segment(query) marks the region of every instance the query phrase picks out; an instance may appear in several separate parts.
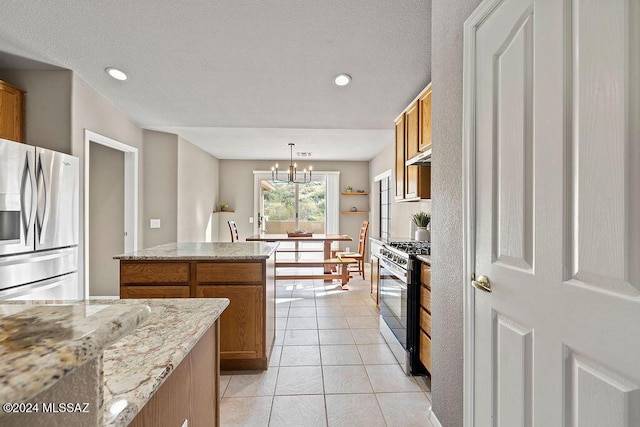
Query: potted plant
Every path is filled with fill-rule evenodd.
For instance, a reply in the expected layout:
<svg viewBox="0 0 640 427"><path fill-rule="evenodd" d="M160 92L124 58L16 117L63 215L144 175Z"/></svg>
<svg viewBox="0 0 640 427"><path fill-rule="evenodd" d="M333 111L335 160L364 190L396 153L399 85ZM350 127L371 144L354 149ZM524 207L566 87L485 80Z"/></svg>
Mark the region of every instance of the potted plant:
<svg viewBox="0 0 640 427"><path fill-rule="evenodd" d="M430 222L430 214L421 211L413 214L412 219L415 224L417 229L416 229L414 237L416 241L425 241L429 240L429 233L427 227Z"/></svg>
<svg viewBox="0 0 640 427"><path fill-rule="evenodd" d="M226 203L221 203L220 206L220 211L226 211L229 207L230 206Z"/></svg>
<svg viewBox="0 0 640 427"><path fill-rule="evenodd" d="M346 188L346 192L353 192L353 187L350 185L349 184Z"/></svg>

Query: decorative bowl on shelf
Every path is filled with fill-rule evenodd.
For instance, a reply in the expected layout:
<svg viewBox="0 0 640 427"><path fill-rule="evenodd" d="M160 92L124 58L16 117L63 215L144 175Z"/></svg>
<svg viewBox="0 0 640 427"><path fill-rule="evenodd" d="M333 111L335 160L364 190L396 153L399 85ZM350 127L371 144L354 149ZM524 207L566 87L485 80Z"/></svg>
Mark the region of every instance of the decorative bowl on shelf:
<svg viewBox="0 0 640 427"><path fill-rule="evenodd" d="M365 190L358 190L355 192L360 193L365 193Z"/></svg>
<svg viewBox="0 0 640 427"><path fill-rule="evenodd" d="M356 212L358 211L357 207L353 206L355 207L353 207L349 210L352 212Z"/></svg>

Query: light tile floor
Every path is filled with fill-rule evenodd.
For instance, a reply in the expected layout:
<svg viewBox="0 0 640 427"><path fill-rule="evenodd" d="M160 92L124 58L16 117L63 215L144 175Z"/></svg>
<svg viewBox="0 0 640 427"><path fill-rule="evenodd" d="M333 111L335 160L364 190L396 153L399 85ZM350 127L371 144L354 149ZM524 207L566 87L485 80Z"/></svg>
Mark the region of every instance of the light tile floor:
<svg viewBox="0 0 640 427"><path fill-rule="evenodd" d="M378 330L378 311L369 293L369 281L354 276L349 283L350 291L341 291L339 285L309 280L277 282L277 322L276 341L268 370L263 372L222 372L220 389L223 396L221 402L221 426L347 426L351 427L362 426L416 426L433 427L427 418L431 394L427 383L423 378L405 376Z"/></svg>

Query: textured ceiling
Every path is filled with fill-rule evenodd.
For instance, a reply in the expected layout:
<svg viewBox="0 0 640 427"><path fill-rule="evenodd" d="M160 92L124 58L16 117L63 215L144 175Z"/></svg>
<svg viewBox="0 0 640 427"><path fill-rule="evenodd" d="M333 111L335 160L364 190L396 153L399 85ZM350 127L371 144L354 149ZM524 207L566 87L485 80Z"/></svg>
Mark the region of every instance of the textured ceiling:
<svg viewBox="0 0 640 427"><path fill-rule="evenodd" d="M109 0L70 1L66 0L9 0L3 2L0 18L0 52L71 69L142 127L175 132L221 158L248 158L247 150L287 151L286 143L296 136L306 137L307 151L325 153L324 158L344 159L367 153L369 159L393 140L393 120L430 80L430 24L431 8L429 0L298 0ZM130 75L126 82L116 82L103 71L108 66L120 67ZM333 85L333 77L342 71L353 76L352 84L341 88ZM354 143L357 149L340 151L320 145L332 142L336 144ZM261 143L249 139L265 130ZM338 135L334 129L362 130ZM10 66L12 61L0 58L0 65ZM259 128L233 131L227 128ZM367 132L363 130L388 130L384 132Z"/></svg>

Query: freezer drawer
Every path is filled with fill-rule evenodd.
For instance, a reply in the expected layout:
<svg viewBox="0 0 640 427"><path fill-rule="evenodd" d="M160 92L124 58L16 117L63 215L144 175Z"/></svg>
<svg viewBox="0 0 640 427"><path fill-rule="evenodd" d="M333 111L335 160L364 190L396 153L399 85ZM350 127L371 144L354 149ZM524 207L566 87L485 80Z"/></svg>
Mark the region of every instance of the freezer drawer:
<svg viewBox="0 0 640 427"><path fill-rule="evenodd" d="M4 257L0 257L0 290L39 281L61 275L76 272L78 268L78 252L77 247L69 248Z"/></svg>
<svg viewBox="0 0 640 427"><path fill-rule="evenodd" d="M37 185L37 209L35 221L36 234L35 245L35 250L42 250L77 245L79 238L79 163L78 158L49 150L37 148L36 153L37 164L35 173Z"/></svg>
<svg viewBox="0 0 640 427"><path fill-rule="evenodd" d="M0 300L79 300L78 273L72 273L66 275L42 281L5 290L0 292Z"/></svg>

